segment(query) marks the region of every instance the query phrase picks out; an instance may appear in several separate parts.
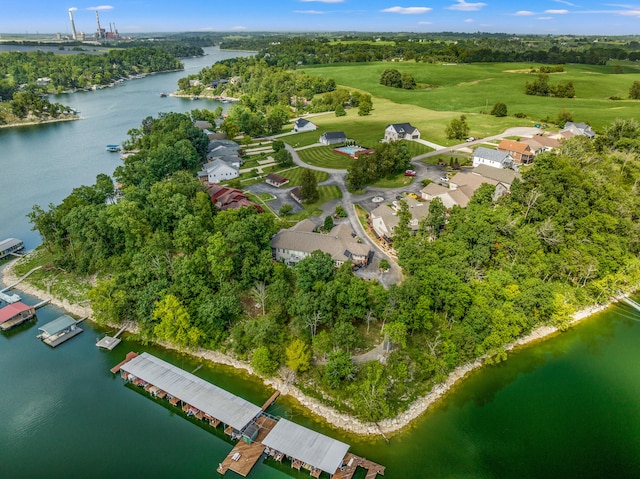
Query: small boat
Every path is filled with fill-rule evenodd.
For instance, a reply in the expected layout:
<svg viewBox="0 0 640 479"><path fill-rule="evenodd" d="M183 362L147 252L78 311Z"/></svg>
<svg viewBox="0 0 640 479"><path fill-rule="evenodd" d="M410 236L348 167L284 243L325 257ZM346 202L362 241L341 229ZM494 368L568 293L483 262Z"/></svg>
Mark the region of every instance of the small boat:
<svg viewBox="0 0 640 479"><path fill-rule="evenodd" d="M107 151L112 152L119 152L121 149L119 145L115 144L108 144L110 145L106 145L106 147Z"/></svg>
<svg viewBox="0 0 640 479"><path fill-rule="evenodd" d="M160 95L160 97L164 98L168 96L168 94L164 92L163 91Z"/></svg>

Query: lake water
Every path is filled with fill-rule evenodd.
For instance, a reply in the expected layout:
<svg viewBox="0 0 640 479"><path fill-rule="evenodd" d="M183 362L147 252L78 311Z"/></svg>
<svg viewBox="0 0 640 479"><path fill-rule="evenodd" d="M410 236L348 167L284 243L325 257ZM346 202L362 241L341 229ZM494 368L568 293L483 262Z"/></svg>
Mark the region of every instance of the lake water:
<svg viewBox="0 0 640 479"><path fill-rule="evenodd" d="M640 478L640 312L621 304L587 320L567 333L512 354L506 363L476 371L427 414L401 434L392 437L389 442L364 440L333 430L282 396L269 411L352 444L352 451L387 466L386 478ZM68 478L72 477L121 478L207 478L218 477L215 468L233 447L220 435L183 417L165 403L157 402L108 372L130 350L150 352L178 366L196 374L259 405L272 393L257 380L230 368L206 364L182 354L125 340L112 353L95 348L95 341L106 332L87 322L81 324L85 332L53 350L36 339L37 327L64 313L49 305L39 311L37 320L0 336L0 478ZM110 173L121 160L103 149L107 143L118 143L145 117L163 111L188 111L205 103L159 97L160 91L172 92L183 73L151 76L116 88L67 96L58 100L80 110L84 121L0 131L0 238L14 236L25 239L29 249L40 243L24 216L34 203L58 202L78 185L93 182L97 173ZM250 478L309 478L308 474L272 464L258 464ZM187 61L187 72L197 71L219 53L212 52L209 57ZM38 300L27 297L25 301L32 304ZM226 477L239 477L228 471Z"/></svg>

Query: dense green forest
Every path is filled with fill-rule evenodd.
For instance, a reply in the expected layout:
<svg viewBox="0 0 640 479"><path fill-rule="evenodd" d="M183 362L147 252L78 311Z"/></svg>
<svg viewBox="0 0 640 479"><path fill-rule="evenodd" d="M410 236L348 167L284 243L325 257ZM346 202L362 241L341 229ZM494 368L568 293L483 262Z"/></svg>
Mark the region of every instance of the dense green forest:
<svg viewBox="0 0 640 479"><path fill-rule="evenodd" d="M307 65L336 63L411 60L422 62L449 62L460 63L483 62L527 62L557 64L571 63L594 64L605 64L611 60L626 60L635 61L640 59L640 44L636 37L603 41L599 38L534 36L528 37L500 34L449 34L361 35L357 36L341 35L284 37L275 39L271 36L250 36L222 40L221 48L256 50L258 58L263 58L268 64L288 68Z"/></svg>
<svg viewBox="0 0 640 479"><path fill-rule="evenodd" d="M35 206L30 217L53 261L52 268L88 274L98 273L97 285L88 293L97 320L111 323L136 322L143 340L167 340L184 349L199 347L215 348L248 360L259 374L294 378L302 390L368 421L394 415L461 364L487 353L493 362L505 358L504 345L544 323L565 327L573 311L634 287L640 281L639 238L640 128L635 120L617 120L595 141L578 138L565 142L558 154L541 154L512 187L511 194L492 202L493 187L484 185L466 208L447 211L435 200L415 237L409 233L403 216L394 242L407 280L388 289L355 277L348 263L336 270L329 255L316 252L292 269L273 261L269 241L281 225L270 215L250 209L215 211L205 190L194 175L206 149L207 138L193 126L191 116L173 113L145 119L128 140L139 149L114 173L124 195L115 203L113 181L101 174L94 185L76 188L60 205ZM369 348L385 337L396 345L384 364L376 361L357 365L350 358L360 348Z"/></svg>
<svg viewBox="0 0 640 479"><path fill-rule="evenodd" d="M0 96L5 101L11 100L14 93L28 86L41 93L58 93L69 90L86 88L95 85L108 85L119 79L125 79L131 75L183 69L183 65L174 55L156 47L133 47L126 49L111 50L105 54L91 54L83 53L63 55L40 51L21 52L13 51L0 53L0 72L4 72L0 80ZM47 77L47 81L39 80Z"/></svg>

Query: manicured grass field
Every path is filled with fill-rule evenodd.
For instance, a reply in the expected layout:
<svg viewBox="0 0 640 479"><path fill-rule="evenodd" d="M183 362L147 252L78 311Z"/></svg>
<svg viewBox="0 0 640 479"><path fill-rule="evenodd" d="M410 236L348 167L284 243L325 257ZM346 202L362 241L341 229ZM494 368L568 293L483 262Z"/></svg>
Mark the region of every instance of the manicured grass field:
<svg viewBox="0 0 640 479"><path fill-rule="evenodd" d="M299 149L298 154L303 162L314 166L337 169L347 169L354 161L354 159L346 155L334 152L332 146L319 146L317 147L300 150Z"/></svg>
<svg viewBox="0 0 640 479"><path fill-rule="evenodd" d="M415 177L405 176L404 174L400 174L396 176L391 178L383 178L372 184L371 186L375 187L384 188L397 188L410 185L413 181Z"/></svg>
<svg viewBox="0 0 640 479"><path fill-rule="evenodd" d="M393 67L404 73L410 73L420 85L432 85L430 89L404 90L379 85L380 74L391 65L384 62L322 66L305 68L305 73L333 79L340 85L372 93L374 109L388 106L380 101L384 99L404 107L411 105L443 114L449 118L463 113L467 115L472 135L482 137L514 124L529 125L531 121L509 117L498 119L481 113L488 113L496 102L501 101L507 105L509 115L523 113L534 122L547 122L556 118L562 109L572 112L574 120L588 122L598 131L619 117L640 117L640 101L628 100L629 89L634 81L640 80L640 65L625 64L625 74L613 74L613 66L580 65L574 64L565 65L565 72L550 75L550 83L573 81L577 98L569 99L532 96L524 94L525 82L533 82L537 78L529 73L530 69L541 65L520 63L430 64L410 62L394 63ZM426 115L423 121L406 119L412 114L403 108L399 118L388 112L387 123L410 121L421 130L423 138L438 138L429 131L429 121L435 115ZM619 97L623 99L615 101L609 97Z"/></svg>
<svg viewBox="0 0 640 479"><path fill-rule="evenodd" d="M281 175L289 179L291 181L285 186L297 186L301 185L301 181L302 172L306 169L299 167L280 172ZM329 178L329 174L325 172L312 170L315 176L318 183L325 181Z"/></svg>

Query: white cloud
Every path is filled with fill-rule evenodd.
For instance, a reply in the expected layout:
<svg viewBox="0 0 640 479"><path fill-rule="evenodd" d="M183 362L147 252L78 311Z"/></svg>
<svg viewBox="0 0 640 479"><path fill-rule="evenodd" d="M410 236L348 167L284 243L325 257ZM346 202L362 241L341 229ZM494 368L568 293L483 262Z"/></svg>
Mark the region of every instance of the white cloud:
<svg viewBox="0 0 640 479"><path fill-rule="evenodd" d="M522 10L515 13L514 16L530 16L535 15L535 12L523 10Z"/></svg>
<svg viewBox="0 0 640 479"><path fill-rule="evenodd" d="M245 26L235 26L230 29L236 31L239 30L245 30L248 28Z"/></svg>
<svg viewBox="0 0 640 479"><path fill-rule="evenodd" d="M467 23L472 23L475 21L472 19L465 19L464 22Z"/></svg>
<svg viewBox="0 0 640 479"><path fill-rule="evenodd" d="M640 17L640 10L626 10L628 11L623 11L618 14L625 16L629 16Z"/></svg>
<svg viewBox="0 0 640 479"><path fill-rule="evenodd" d="M545 12L544 13L556 15L561 15L568 14L569 12L568 10L564 9L559 10L549 9L550 10L545 10Z"/></svg>
<svg viewBox="0 0 640 479"><path fill-rule="evenodd" d="M417 23L420 25L429 25L433 24L433 22L427 21L421 21Z"/></svg>
<svg viewBox="0 0 640 479"><path fill-rule="evenodd" d="M546 21L551 20L553 20L553 17L537 17L536 20Z"/></svg>
<svg viewBox="0 0 640 479"><path fill-rule="evenodd" d="M488 4L482 2L474 3L468 3L464 0L457 0L458 3L446 8L450 10L465 11L477 11L481 9Z"/></svg>
<svg viewBox="0 0 640 479"><path fill-rule="evenodd" d="M300 14L304 14L317 15L326 14L327 12L320 11L314 10L296 10L292 13Z"/></svg>
<svg viewBox="0 0 640 479"><path fill-rule="evenodd" d="M568 1L564 0L553 0L558 3L565 4L565 5L575 7L576 5Z"/></svg>
<svg viewBox="0 0 640 479"><path fill-rule="evenodd" d="M408 14L423 14L427 13L433 9L429 7L404 7L396 6L385 9L381 10L381 12L389 13Z"/></svg>
<svg viewBox="0 0 640 479"><path fill-rule="evenodd" d="M101 6L91 7L87 7L86 10L96 11L100 11L111 10L115 7L107 5L103 5Z"/></svg>

